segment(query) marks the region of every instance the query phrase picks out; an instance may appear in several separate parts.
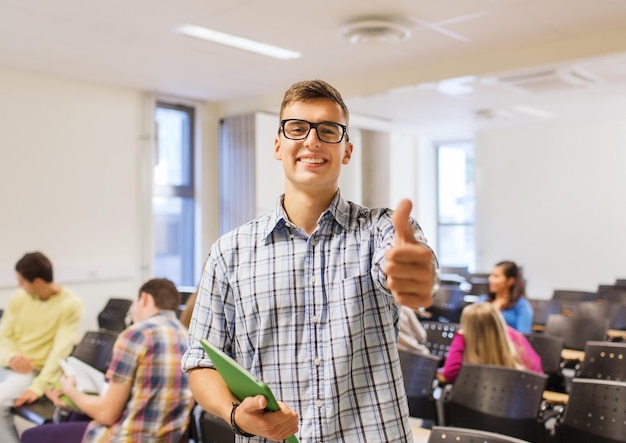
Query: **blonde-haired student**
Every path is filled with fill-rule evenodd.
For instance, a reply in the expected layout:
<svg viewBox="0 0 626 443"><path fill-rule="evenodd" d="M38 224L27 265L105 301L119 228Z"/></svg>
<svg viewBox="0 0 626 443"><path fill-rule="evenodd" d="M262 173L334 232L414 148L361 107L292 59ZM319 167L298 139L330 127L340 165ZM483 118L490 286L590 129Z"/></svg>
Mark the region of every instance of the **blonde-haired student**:
<svg viewBox="0 0 626 443"><path fill-rule="evenodd" d="M460 322L460 328L453 338L445 363L438 377L441 381L453 383L464 363L500 365L507 367L530 370L536 372L542 373L541 360L524 335L506 324L500 311L491 303L484 302L470 305L464 308Z"/></svg>

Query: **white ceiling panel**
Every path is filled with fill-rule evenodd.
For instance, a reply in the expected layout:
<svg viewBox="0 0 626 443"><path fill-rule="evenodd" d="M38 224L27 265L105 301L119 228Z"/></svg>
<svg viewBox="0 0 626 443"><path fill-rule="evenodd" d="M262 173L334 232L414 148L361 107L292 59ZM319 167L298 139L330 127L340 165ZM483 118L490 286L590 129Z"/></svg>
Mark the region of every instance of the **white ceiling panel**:
<svg viewBox="0 0 626 443"><path fill-rule="evenodd" d="M557 118L596 109L612 109L623 95L626 78L626 0L349 0L337 1L323 0L305 5L286 0L187 0L183 2L168 0L0 0L0 67L94 81L199 100L226 102L246 101L279 93L296 80L321 77L340 87L356 113L387 120L395 120L425 128L465 128L470 132L493 123L475 118L478 111L505 110L510 114L509 123L530 121L531 117L510 111L517 106L532 106L550 111ZM480 83L486 77L550 66L576 66L600 78L602 83L589 88L573 88L541 94L532 94ZM301 60L281 61L175 34L174 27L190 22L301 52ZM342 26L358 17L387 17L397 19L412 29L411 38L394 44L353 45L341 37ZM441 80L474 75L469 94L452 97L441 92Z"/></svg>

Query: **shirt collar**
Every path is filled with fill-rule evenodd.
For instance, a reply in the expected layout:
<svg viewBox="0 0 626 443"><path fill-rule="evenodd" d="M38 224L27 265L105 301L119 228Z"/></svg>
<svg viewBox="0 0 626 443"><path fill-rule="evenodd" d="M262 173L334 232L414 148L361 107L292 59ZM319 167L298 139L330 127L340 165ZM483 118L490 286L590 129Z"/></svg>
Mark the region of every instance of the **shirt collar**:
<svg viewBox="0 0 626 443"><path fill-rule="evenodd" d="M329 217L333 217L335 221L345 229L349 228L350 220L350 205L340 196L340 190L337 191L328 208L320 215L319 222L320 222ZM276 230L284 228L289 222L289 220L283 206L284 198L284 193L279 198L273 212L269 214L268 222L264 232L264 240Z"/></svg>

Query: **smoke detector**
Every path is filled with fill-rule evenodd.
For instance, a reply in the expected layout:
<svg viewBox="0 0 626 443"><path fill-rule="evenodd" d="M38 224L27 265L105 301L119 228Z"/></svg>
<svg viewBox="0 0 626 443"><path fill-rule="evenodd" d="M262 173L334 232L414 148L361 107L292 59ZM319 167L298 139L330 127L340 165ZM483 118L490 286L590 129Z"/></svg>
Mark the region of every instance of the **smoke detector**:
<svg viewBox="0 0 626 443"><path fill-rule="evenodd" d="M388 43L393 43L408 39L411 35L411 27L398 20L387 18L364 18L349 23L344 26L341 31L341 35L352 43L357 44Z"/></svg>

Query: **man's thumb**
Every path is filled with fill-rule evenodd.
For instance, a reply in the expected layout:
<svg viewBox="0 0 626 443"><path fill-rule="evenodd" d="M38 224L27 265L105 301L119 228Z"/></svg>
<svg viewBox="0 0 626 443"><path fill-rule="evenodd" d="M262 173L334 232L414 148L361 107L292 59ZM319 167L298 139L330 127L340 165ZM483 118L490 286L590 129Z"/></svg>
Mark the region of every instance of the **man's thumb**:
<svg viewBox="0 0 626 443"><path fill-rule="evenodd" d="M409 199L404 199L400 201L393 214L392 222L395 230L395 244L410 243L416 243L417 241L415 238L414 231L409 221L410 214L412 207L412 203Z"/></svg>

